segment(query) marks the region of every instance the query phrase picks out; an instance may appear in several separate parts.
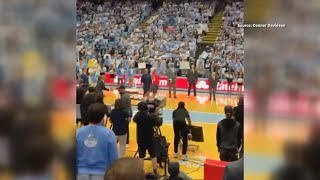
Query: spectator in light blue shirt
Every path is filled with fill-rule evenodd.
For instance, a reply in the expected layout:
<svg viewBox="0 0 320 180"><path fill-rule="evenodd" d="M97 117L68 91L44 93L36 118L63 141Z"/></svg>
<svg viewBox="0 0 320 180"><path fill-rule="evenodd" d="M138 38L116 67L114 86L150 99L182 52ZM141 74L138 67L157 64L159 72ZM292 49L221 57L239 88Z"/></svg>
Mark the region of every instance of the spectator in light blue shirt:
<svg viewBox="0 0 320 180"><path fill-rule="evenodd" d="M105 114L105 105L98 103L90 105L88 112L89 125L83 127L77 130L76 135L76 154L77 176L77 180L103 180L106 171L111 165L114 160L118 159L118 155L117 146L115 135L112 131L104 127L106 117Z"/></svg>

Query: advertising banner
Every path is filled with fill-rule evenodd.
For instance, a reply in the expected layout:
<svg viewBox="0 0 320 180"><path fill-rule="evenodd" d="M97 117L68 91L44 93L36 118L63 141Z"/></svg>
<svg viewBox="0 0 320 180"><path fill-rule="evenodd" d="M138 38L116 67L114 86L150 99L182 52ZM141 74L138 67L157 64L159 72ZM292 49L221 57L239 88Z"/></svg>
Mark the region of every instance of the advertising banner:
<svg viewBox="0 0 320 180"><path fill-rule="evenodd" d="M199 92L204 91L209 91L208 79L206 78L199 78L197 84L196 83L196 88ZM183 77L177 77L176 82L176 86L177 90L181 90L186 91L188 90L188 85L187 78ZM227 93L228 92L227 81L222 79L220 83L218 83L217 88L217 92ZM166 76L160 76L159 87L161 89L168 89L168 80ZM134 78L134 83L136 87L142 87L141 76L142 75L135 75ZM231 86L231 92L236 93L237 91L237 82L233 82ZM110 84L111 82L110 78L110 74L106 74L106 84ZM244 86L242 86L241 92L245 91L244 90ZM117 78L115 78L115 81L117 81Z"/></svg>

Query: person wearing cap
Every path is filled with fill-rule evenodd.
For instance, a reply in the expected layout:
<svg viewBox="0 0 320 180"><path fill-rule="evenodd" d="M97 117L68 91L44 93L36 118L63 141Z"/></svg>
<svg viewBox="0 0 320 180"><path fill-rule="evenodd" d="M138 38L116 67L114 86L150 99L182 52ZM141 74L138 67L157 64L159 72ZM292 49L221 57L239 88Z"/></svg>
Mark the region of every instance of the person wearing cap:
<svg viewBox="0 0 320 180"><path fill-rule="evenodd" d="M216 135L216 139L217 143L218 151L220 155L220 160L230 162L238 160L238 149L240 148L242 139L242 132L240 124L235 120L233 118L233 110L232 106L228 105L224 107L226 118L222 120L218 123Z"/></svg>
<svg viewBox="0 0 320 180"><path fill-rule="evenodd" d="M124 111L126 111L129 115L129 123L132 117L132 112L131 99L130 94L126 91L125 86L121 85L123 86L121 86L117 88L121 97L120 98L121 102L122 101L124 105ZM129 124L128 122L127 131L127 140L126 144L129 145Z"/></svg>
<svg viewBox="0 0 320 180"><path fill-rule="evenodd" d="M191 121L189 113L185 107L185 103L184 102L180 102L178 103L178 107L177 109L173 111L173 118L174 138L174 146L175 158L179 157L178 156L178 147L181 137L183 142L182 157L183 160L187 160L186 152L187 152L188 141L188 137L191 137L191 135L188 125L191 126ZM186 120L187 118L188 124L187 126Z"/></svg>

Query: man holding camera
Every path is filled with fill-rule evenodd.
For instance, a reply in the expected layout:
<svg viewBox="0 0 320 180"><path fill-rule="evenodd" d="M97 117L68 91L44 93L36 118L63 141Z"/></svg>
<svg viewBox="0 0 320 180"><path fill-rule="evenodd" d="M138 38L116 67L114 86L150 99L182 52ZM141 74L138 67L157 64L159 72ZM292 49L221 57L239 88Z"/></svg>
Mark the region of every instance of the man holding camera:
<svg viewBox="0 0 320 180"><path fill-rule="evenodd" d="M162 119L148 113L148 107L147 103L141 101L138 105L138 111L134 117L133 120L137 125L137 138L139 157L142 164L143 166L144 162L144 159L146 155L146 151L147 149L151 159L154 173L157 174L157 159L155 151L154 142L154 127L161 126L162 122Z"/></svg>

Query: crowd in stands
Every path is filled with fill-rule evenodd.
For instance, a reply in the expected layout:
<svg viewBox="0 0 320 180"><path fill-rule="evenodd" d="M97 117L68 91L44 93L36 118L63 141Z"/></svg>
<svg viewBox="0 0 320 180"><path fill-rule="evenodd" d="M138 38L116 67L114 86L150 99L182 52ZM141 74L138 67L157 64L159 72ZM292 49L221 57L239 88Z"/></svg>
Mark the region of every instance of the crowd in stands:
<svg viewBox="0 0 320 180"><path fill-rule="evenodd" d="M227 3L227 4L223 13L223 24L221 28L220 36L216 38L216 43L211 47L207 45L207 51L204 51L200 56L197 62L197 68L200 73L204 75L206 73L215 71L214 68L217 68L221 79L226 79L229 69L231 69L234 76L234 78L241 77L243 78L243 74L240 74L244 72L243 68L244 56L244 43L243 45L244 28L237 27L237 24L242 24L244 21L244 12L243 3L239 2L234 3ZM203 70L208 69L207 72Z"/></svg>
<svg viewBox="0 0 320 180"><path fill-rule="evenodd" d="M226 71L231 67L236 77L242 69L243 55L243 28L238 28L235 24L243 22L243 3L237 3L228 4L224 11L224 23L221 29L221 34L216 43L211 46L207 46L207 50L203 52L199 58L195 57L196 52L202 41L202 37L208 32L208 24L215 12L217 5L217 1L212 2L196 2L176 4L174 3L168 3L156 10L152 10L151 4L144 2L130 2L120 3L113 6L107 2L103 4L96 5L88 2L78 5L77 14L77 41L78 45L77 49L78 61L77 72L79 75L83 71L94 76L98 77L101 72L115 73L118 77L129 77L136 73L142 73L138 69L138 63L146 63L147 69L155 68L158 75L164 75L170 63L173 64L178 75L184 74L180 67L181 61L188 61L192 64L195 64L200 77L208 77L213 68L219 64L221 74L220 78L227 78L224 76ZM93 58L97 60L96 66L88 72L88 60ZM129 80L129 78L125 78L125 82Z"/></svg>

